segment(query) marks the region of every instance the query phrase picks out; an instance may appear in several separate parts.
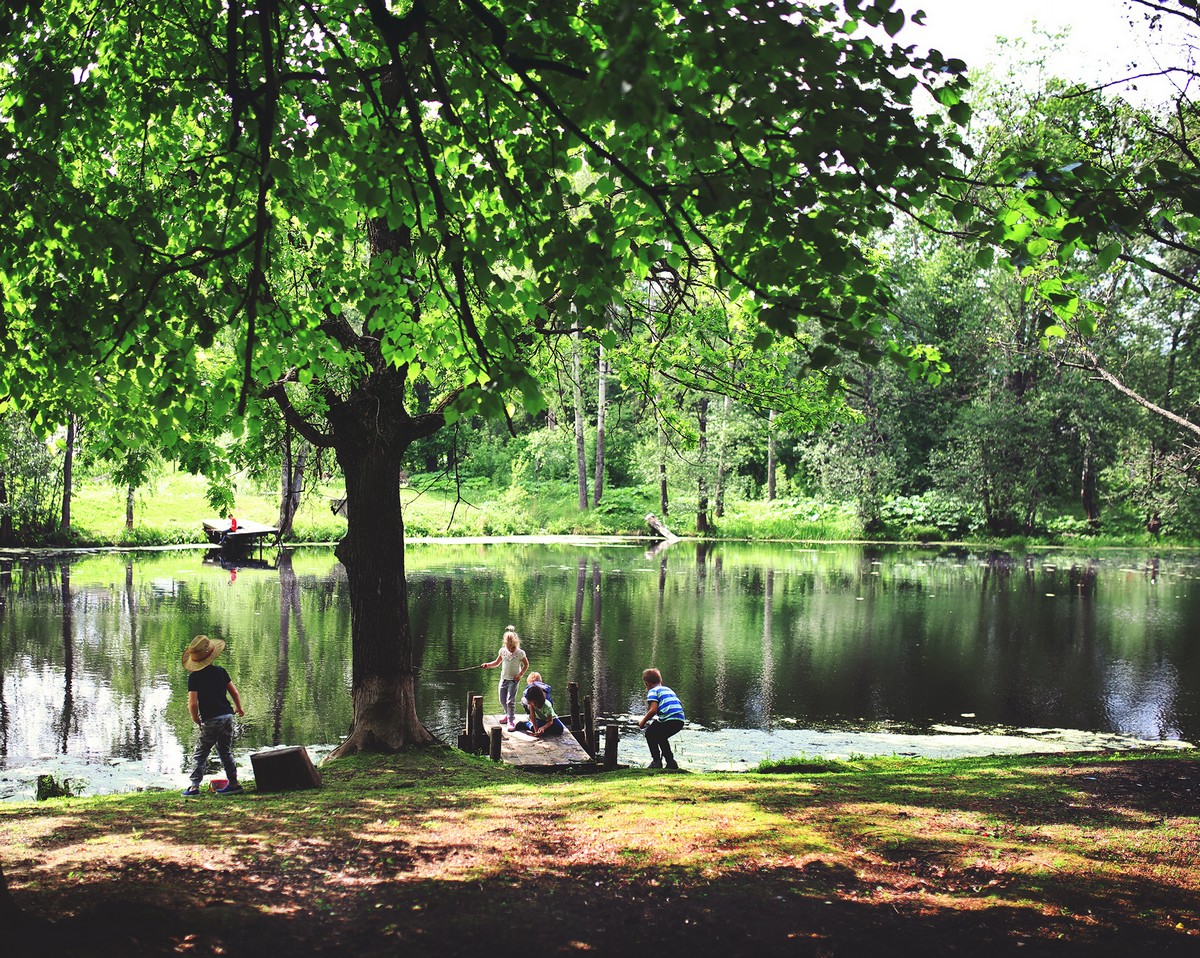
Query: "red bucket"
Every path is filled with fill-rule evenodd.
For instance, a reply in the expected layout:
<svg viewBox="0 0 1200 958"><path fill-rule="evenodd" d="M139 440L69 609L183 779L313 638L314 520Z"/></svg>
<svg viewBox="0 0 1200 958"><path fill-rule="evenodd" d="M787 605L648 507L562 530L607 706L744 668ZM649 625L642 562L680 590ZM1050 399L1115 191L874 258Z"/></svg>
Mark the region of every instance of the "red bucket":
<svg viewBox="0 0 1200 958"><path fill-rule="evenodd" d="M228 784L228 780L223 778L219 778L210 780L209 786L211 790L216 791L227 786Z"/></svg>

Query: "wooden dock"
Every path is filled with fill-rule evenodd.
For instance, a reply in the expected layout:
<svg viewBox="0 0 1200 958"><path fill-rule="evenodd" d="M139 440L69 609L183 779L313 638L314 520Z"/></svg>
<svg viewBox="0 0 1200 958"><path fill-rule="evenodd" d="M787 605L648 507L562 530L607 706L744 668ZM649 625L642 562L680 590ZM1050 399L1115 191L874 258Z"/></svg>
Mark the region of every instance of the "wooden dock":
<svg viewBox="0 0 1200 958"><path fill-rule="evenodd" d="M509 731L503 724L503 715L486 717L485 722L490 741L494 728L500 733L500 761L521 768L547 768L561 766L593 764L593 758L576 739L569 729L559 736L551 737L536 737L530 733L519 731Z"/></svg>
<svg viewBox="0 0 1200 958"><path fill-rule="evenodd" d="M567 728L561 736L538 737L526 732L508 730L502 715L483 716L483 695L473 692L468 694L466 728L459 738L459 749L477 754L487 754L495 761L501 761L519 768L544 770L556 768L583 767L612 769L617 767L618 728L610 724L603 729L603 748L599 748L599 737L590 696L585 698L581 710L577 683L568 683L570 716L559 716Z"/></svg>

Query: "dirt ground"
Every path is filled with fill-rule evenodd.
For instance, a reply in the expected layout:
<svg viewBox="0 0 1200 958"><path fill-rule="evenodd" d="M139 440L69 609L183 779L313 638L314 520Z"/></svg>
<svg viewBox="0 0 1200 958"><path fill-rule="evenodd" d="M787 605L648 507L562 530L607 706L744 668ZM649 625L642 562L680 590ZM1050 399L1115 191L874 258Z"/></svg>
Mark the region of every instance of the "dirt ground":
<svg viewBox="0 0 1200 958"><path fill-rule="evenodd" d="M9 887L28 920L8 923L5 954L152 955L409 955L466 956L574 954L768 955L979 954L1200 955L1200 889L1197 870L1200 763L1191 758L1049 767L1032 771L999 791L959 789L948 781L936 805L899 776L865 807L861 787L783 783L777 790L746 793L731 785L697 790L647 776L629 776L629 793L661 788L662 820L686 821L659 847L632 839L619 808L529 799L506 809L455 800L415 811L378 796L311 807L325 825L305 833L279 834L277 809L263 796L231 811L233 798L161 804L161 818L100 827L53 811L13 826L27 850L3 855ZM752 799L754 812L723 811ZM1063 797L1048 804L1043 785ZM397 795L413 783L396 781Z"/></svg>

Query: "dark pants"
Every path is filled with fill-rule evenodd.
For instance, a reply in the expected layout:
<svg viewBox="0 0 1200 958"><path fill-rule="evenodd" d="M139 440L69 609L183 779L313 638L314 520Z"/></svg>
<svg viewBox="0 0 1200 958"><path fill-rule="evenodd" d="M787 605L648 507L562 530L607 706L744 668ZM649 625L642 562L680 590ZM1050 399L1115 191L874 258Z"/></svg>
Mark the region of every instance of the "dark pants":
<svg viewBox="0 0 1200 958"><path fill-rule="evenodd" d="M234 715L226 714L207 721L203 721L200 727L200 735L193 757L194 767L191 777L191 783L198 787L203 777L207 759L213 747L215 746L229 782L233 784L237 782L237 771L231 748L234 732Z"/></svg>
<svg viewBox="0 0 1200 958"><path fill-rule="evenodd" d="M676 763L669 742L669 738L678 733L683 727L685 721L677 719L669 720L656 720L649 723L645 728L646 739L652 758L656 762L664 758L668 766L672 766Z"/></svg>
<svg viewBox="0 0 1200 958"><path fill-rule="evenodd" d="M557 717L543 727L542 735L545 737L552 737L562 735L565 729L563 723ZM532 723L528 721L522 721L515 724L514 729L530 733L533 733L534 729Z"/></svg>

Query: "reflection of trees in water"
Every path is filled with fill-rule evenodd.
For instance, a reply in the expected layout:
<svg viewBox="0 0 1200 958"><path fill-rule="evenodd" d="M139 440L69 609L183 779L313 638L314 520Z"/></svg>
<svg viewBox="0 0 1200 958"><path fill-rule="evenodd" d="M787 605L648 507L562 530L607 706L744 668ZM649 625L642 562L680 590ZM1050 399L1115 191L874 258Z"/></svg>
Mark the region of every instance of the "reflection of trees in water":
<svg viewBox="0 0 1200 958"><path fill-rule="evenodd" d="M1142 666L1123 659L1110 662L1105 669L1103 695L1105 713L1113 729L1121 733L1148 739L1178 739L1183 737L1174 708L1180 694L1178 671L1169 661L1160 660Z"/></svg>
<svg viewBox="0 0 1200 958"><path fill-rule="evenodd" d="M567 681L579 682L579 660L583 610L587 578L587 557L580 556L577 560L574 607L569 634L570 638L568 656Z"/></svg>
<svg viewBox="0 0 1200 958"><path fill-rule="evenodd" d="M272 708L272 733L271 744L277 746L282 743L282 721L289 677L291 620L294 613L298 631L302 629L299 588L298 581L293 568L291 551L285 549L280 553L277 563L280 592L280 628L275 687Z"/></svg>
<svg viewBox="0 0 1200 958"><path fill-rule="evenodd" d="M130 673L132 706L132 729L125 742L115 748L119 755L136 760L142 760L149 746L149 734L143 727L143 693L139 651L139 602L134 588L133 561L130 557L125 563L125 588L124 595L130 639Z"/></svg>
<svg viewBox="0 0 1200 958"><path fill-rule="evenodd" d="M12 564L10 560L0 560L0 757L6 757L8 753L9 723L9 711L5 694L5 673L4 666L6 655L4 639L4 624L7 602L6 594L11 588L11 570Z"/></svg>
<svg viewBox="0 0 1200 958"><path fill-rule="evenodd" d="M69 739L72 730L77 727L77 718L75 714L74 691L73 603L70 588L70 565L64 562L60 568L61 599L62 603L61 630L64 655L64 699L62 712L54 727L59 739L59 746L62 754L67 754Z"/></svg>
<svg viewBox="0 0 1200 958"><path fill-rule="evenodd" d="M609 711L608 681L603 644L602 613L602 576L599 559L595 557L592 561L592 599L593 633L592 649L593 669L592 683L593 707L599 712Z"/></svg>

